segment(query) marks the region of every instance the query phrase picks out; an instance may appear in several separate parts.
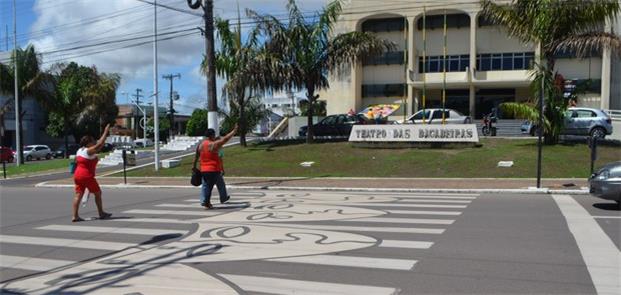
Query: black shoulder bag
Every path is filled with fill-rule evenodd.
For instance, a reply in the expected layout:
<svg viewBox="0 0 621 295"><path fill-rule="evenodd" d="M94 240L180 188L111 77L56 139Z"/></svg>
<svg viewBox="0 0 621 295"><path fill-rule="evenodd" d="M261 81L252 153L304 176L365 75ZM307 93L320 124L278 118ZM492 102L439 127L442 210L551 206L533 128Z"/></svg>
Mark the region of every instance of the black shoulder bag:
<svg viewBox="0 0 621 295"><path fill-rule="evenodd" d="M192 169L191 179L190 183L194 186L200 186L202 183L202 176L200 170L196 168L196 164L197 164L199 156L200 156L200 148L202 143L200 143L197 147Z"/></svg>

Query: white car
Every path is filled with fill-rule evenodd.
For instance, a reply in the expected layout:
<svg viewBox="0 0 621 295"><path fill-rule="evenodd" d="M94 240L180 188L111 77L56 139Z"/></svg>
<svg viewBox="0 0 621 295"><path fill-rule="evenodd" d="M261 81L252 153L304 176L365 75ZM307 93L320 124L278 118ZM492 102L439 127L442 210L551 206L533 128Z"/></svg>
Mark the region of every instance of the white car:
<svg viewBox="0 0 621 295"><path fill-rule="evenodd" d="M24 147L24 151L23 154L26 161L31 161L35 159L40 159L44 158L50 160L53 156L52 150L46 145L29 145Z"/></svg>
<svg viewBox="0 0 621 295"><path fill-rule="evenodd" d="M153 141L152 141L149 139L137 139L135 140L134 141L134 146L139 147L137 148L142 148L146 147L153 146Z"/></svg>
<svg viewBox="0 0 621 295"><path fill-rule="evenodd" d="M426 124L442 124L443 114L443 109L434 108L429 109L421 110L412 115L405 120L396 121L395 124L422 124L424 118ZM444 119L446 124L471 124L472 122L471 117L462 114L455 110L451 109L444 109Z"/></svg>

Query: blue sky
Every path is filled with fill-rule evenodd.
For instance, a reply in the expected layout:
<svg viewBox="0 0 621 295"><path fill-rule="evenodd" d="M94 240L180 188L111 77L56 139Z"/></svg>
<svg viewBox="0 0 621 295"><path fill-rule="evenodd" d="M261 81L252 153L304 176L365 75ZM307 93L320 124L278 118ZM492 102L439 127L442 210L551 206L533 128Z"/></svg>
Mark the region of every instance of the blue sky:
<svg viewBox="0 0 621 295"><path fill-rule="evenodd" d="M17 26L18 46L23 47L29 44L34 44L38 51L43 53L42 58L44 69L55 62L67 62L74 61L87 66L95 65L100 71L120 73L122 77L122 82L117 95L117 103L127 103L126 97L122 92L135 93L135 88L141 88L146 96L153 94L153 81L152 44L137 45L151 40L153 21L153 6L136 0L17 0ZM202 24L202 19L197 16L164 8L158 8L158 33L170 33L165 37L174 37L174 39L158 42L160 105L168 104L169 83L160 76L171 73L181 73L181 79L174 79L174 89L182 96L175 109L183 113L190 113L194 107L205 107L206 95L205 79L198 71L204 50L204 40L198 30L183 32ZM214 0L215 14L220 17L231 19L237 17L237 2L242 12L242 23L251 21L245 18L244 10L248 8L282 17L286 13L284 0ZM0 51L5 51L5 29L8 24L10 38L8 50L13 48L12 34L13 28L13 0L0 0ZM320 9L326 0L299 0L300 6L304 11L310 12ZM190 12L199 13L188 8L185 0L158 0L158 3L170 6ZM223 81L219 79L217 88L221 88Z"/></svg>

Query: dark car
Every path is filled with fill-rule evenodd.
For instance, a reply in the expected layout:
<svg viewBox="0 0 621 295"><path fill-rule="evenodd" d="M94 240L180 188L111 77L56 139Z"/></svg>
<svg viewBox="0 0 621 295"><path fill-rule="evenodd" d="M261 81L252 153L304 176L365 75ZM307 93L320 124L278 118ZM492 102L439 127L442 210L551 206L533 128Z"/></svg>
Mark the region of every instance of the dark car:
<svg viewBox="0 0 621 295"><path fill-rule="evenodd" d="M55 151L54 152L54 158L63 158L65 155L65 147L64 145L60 147ZM79 145L75 144L69 144L68 147L68 155L74 155L76 154L78 149L79 149Z"/></svg>
<svg viewBox="0 0 621 295"><path fill-rule="evenodd" d="M364 124L367 122L365 117L360 114L352 115L342 114L337 115L331 115L326 117L316 124L313 125L313 132L314 136L348 136L351 132L353 125L360 124ZM308 126L304 126L299 129L299 135L303 137L307 135Z"/></svg>
<svg viewBox="0 0 621 295"><path fill-rule="evenodd" d="M620 207L621 205L621 161L620 161L607 164L601 168L589 178L590 193L596 197L608 200L615 200Z"/></svg>
<svg viewBox="0 0 621 295"><path fill-rule="evenodd" d="M9 163L13 162L14 158L14 153L10 148L6 147L0 147L0 162L5 162Z"/></svg>

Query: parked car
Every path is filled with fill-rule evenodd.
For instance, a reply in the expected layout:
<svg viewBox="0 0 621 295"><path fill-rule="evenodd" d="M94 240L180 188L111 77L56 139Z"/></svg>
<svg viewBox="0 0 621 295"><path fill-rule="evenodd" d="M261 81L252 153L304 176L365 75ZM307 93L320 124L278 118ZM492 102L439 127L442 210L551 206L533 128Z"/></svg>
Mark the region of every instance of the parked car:
<svg viewBox="0 0 621 295"><path fill-rule="evenodd" d="M590 193L596 197L608 200L615 200L621 208L621 161L610 163L602 167L589 178Z"/></svg>
<svg viewBox="0 0 621 295"><path fill-rule="evenodd" d="M5 162L9 163L13 162L14 158L15 158L14 151L7 147L0 147L0 162Z"/></svg>
<svg viewBox="0 0 621 295"><path fill-rule="evenodd" d="M53 155L53 154L50 148L46 145L30 145L24 147L24 151L23 154L26 161L31 161L34 159L40 159L44 158L47 159L51 159Z"/></svg>
<svg viewBox="0 0 621 295"><path fill-rule="evenodd" d="M137 139L135 140L134 141L134 145L139 148L150 147L148 146L153 146L153 142L149 139Z"/></svg>
<svg viewBox="0 0 621 295"><path fill-rule="evenodd" d="M611 135L613 130L612 121L609 115L602 110L587 108L569 108L565 114L565 125L561 133L563 135L586 136L596 137L602 140L607 135ZM536 124L526 120L521 126L522 133L529 134L532 136L536 135Z"/></svg>
<svg viewBox="0 0 621 295"><path fill-rule="evenodd" d="M57 149L53 154L54 158L63 158L65 154L65 146L63 145ZM68 147L68 155L74 155L76 154L78 149L79 149L79 145L75 144L69 144Z"/></svg>
<svg viewBox="0 0 621 295"><path fill-rule="evenodd" d="M394 122L397 124L422 124L424 117L427 124L442 124L443 113L443 109L425 109L417 112L406 119ZM453 109L444 109L444 113L445 123L450 124L471 124L472 120L470 116L466 116Z"/></svg>
<svg viewBox="0 0 621 295"><path fill-rule="evenodd" d="M352 115L342 114L332 115L326 117L316 124L313 125L313 132L314 136L348 136L351 132L353 125L360 124L367 124L367 119L361 114ZM308 128L307 126L302 126L299 130L299 136L306 136Z"/></svg>

